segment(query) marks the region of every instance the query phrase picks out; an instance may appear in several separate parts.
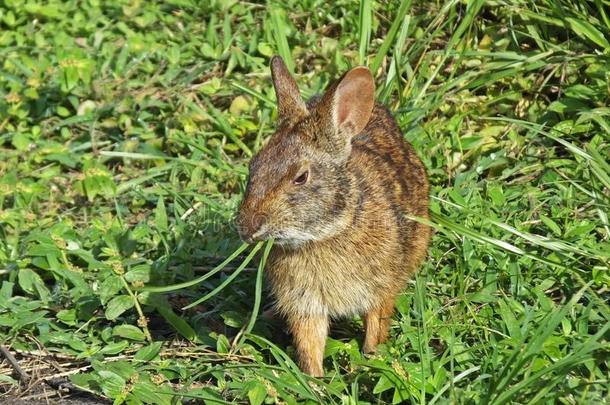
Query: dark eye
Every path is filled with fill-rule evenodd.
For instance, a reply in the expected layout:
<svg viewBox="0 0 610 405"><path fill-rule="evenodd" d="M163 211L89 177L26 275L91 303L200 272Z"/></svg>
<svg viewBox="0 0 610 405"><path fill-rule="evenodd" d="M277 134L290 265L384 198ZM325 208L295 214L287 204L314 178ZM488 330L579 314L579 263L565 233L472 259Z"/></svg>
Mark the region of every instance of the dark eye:
<svg viewBox="0 0 610 405"><path fill-rule="evenodd" d="M299 176L294 179L293 182L296 185L302 185L306 183L308 179L309 174L309 170L305 170L307 171L302 172Z"/></svg>

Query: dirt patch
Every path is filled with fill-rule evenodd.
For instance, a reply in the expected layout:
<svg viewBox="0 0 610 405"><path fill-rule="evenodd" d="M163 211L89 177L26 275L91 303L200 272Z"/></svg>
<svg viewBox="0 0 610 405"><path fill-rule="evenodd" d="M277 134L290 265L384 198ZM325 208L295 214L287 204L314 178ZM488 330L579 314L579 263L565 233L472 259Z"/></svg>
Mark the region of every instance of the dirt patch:
<svg viewBox="0 0 610 405"><path fill-rule="evenodd" d="M67 405L105 405L112 404L112 401L107 400L90 393L81 391L77 388L70 385L66 378L65 383L58 387L54 387L46 381L41 381L29 386L14 387L10 391L0 394L0 403L4 403L14 405L46 405L50 404Z"/></svg>
<svg viewBox="0 0 610 405"><path fill-rule="evenodd" d="M77 361L64 355L51 353L45 350L31 351L20 351L0 346L0 375L8 378L3 379L0 383L0 403L5 403L13 405L32 405L45 404L76 405L111 404L112 402L77 387L69 381L69 376L90 367L83 361Z"/></svg>
<svg viewBox="0 0 610 405"><path fill-rule="evenodd" d="M44 405L54 404L61 405L107 405L112 404L112 401L97 397L92 394L80 392L69 394L63 393L41 383L39 386L31 390L24 396L6 395L0 396L0 402L13 405Z"/></svg>

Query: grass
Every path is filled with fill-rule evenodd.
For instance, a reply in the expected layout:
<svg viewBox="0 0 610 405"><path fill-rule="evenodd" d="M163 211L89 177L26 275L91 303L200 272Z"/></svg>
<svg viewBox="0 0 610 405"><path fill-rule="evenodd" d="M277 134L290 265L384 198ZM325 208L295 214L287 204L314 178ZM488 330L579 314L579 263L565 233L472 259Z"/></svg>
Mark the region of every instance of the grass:
<svg viewBox="0 0 610 405"><path fill-rule="evenodd" d="M314 0L263 3L177 0L166 2L72 1L24 2L16 0L0 3L0 343L13 354L27 376L16 374L7 361L0 364L0 385L6 398L35 393L41 382L67 377L75 386L120 403L299 403L606 403L610 396L610 221L610 2L604 0L391 1L325 2ZM378 98L391 108L405 134L425 162L432 186L431 222L436 230L426 263L398 300L390 341L373 357L360 354L362 323L357 318L336 323L327 344L324 379L312 379L299 372L284 326L259 315L269 303L262 276L264 259L256 269L248 261L271 245L250 247L240 243L231 221L245 184L248 159L274 130L274 98L267 65L271 54L280 54L294 71L304 95L311 96L352 65L365 64L375 72Z"/></svg>

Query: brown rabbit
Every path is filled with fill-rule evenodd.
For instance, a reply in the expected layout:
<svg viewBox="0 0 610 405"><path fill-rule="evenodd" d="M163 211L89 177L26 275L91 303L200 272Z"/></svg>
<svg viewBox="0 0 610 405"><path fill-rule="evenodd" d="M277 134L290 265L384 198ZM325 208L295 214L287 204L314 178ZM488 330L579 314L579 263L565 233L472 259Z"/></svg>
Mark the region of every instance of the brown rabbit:
<svg viewBox="0 0 610 405"><path fill-rule="evenodd" d="M402 134L388 110L374 102L374 80L366 67L354 67L328 88L325 94L306 103L301 98L297 85L279 56L271 60L272 78L278 102L279 121L277 131L250 163L250 176L238 216L238 225L241 238L249 243L274 237L275 243L269 259L268 274L277 309L287 320L303 371L314 376L323 376L322 360L329 327L329 318L363 314L366 331L363 351L375 352L377 344L387 340L396 297L425 256L431 229L412 217L428 217L428 184L424 166Z"/></svg>

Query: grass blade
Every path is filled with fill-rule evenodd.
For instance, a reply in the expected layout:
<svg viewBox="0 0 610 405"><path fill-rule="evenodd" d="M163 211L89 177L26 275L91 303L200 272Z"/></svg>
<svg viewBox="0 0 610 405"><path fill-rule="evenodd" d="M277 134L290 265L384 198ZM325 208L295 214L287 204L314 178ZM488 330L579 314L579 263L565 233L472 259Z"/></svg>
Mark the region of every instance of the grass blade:
<svg viewBox="0 0 610 405"><path fill-rule="evenodd" d="M372 20L371 0L360 0L359 17L359 59L358 61L359 65L364 65L366 58L368 49L368 45L370 41Z"/></svg>
<svg viewBox="0 0 610 405"><path fill-rule="evenodd" d="M283 17L283 13L281 9L277 7L271 7L270 14L271 22L271 26L278 50L279 55L281 56L290 72L294 74L294 67L295 67L285 33L287 29L286 23Z"/></svg>
<svg viewBox="0 0 610 405"><path fill-rule="evenodd" d="M411 0L402 0L396 16L388 32L371 65L371 69L374 75L381 65L384 58L387 54L390 48L394 41L395 36L397 35L398 31L411 4Z"/></svg>
<svg viewBox="0 0 610 405"><path fill-rule="evenodd" d="M205 301L215 295L223 289L228 285L242 272L252 259L261 247L263 243L259 242L251 251L248 255L236 270L219 285L210 292L201 298L190 304L181 309L185 310L189 309Z"/></svg>
<svg viewBox="0 0 610 405"><path fill-rule="evenodd" d="M233 252L230 256L217 266L205 274L195 279L172 285L168 286L147 286L141 289L141 291L154 292L167 292L174 291L190 287L198 284L206 280L223 269L227 265L242 253L249 245L244 242L238 249Z"/></svg>
<svg viewBox="0 0 610 405"><path fill-rule="evenodd" d="M273 238L267 241L263 255L259 264L256 278L255 293L255 298L251 316L249 321L244 332L245 334L249 334L252 330L256 321L259 312L262 294L263 273L271 248L273 244ZM260 246L260 244L256 246Z"/></svg>

